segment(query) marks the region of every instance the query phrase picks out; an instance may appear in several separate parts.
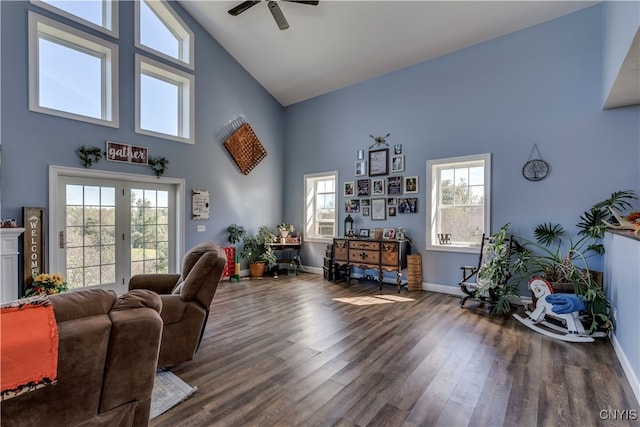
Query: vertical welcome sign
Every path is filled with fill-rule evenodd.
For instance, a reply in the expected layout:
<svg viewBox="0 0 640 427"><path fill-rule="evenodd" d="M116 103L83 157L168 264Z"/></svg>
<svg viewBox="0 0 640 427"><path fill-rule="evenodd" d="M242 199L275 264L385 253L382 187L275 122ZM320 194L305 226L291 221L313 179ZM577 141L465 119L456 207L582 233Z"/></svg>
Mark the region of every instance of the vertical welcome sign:
<svg viewBox="0 0 640 427"><path fill-rule="evenodd" d="M23 292L33 281L33 277L40 273L45 272L46 265L45 264L45 208L29 207L23 207L23 222L25 230L23 237L24 268L23 283Z"/></svg>

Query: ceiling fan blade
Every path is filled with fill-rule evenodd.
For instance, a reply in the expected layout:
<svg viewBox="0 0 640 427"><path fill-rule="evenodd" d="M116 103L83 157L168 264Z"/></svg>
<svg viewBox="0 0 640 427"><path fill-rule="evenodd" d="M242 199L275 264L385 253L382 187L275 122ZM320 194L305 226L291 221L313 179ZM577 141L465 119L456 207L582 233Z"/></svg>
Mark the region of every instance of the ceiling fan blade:
<svg viewBox="0 0 640 427"><path fill-rule="evenodd" d="M258 1L245 1L236 6L228 11L229 15L236 16L257 4L260 3L260 0L256 0Z"/></svg>
<svg viewBox="0 0 640 427"><path fill-rule="evenodd" d="M284 30L290 27L280 8L276 1L272 0L268 2L268 7L270 11L280 30Z"/></svg>
<svg viewBox="0 0 640 427"><path fill-rule="evenodd" d="M303 4L316 6L319 2L318 0L314 1L310 1L292 0L283 0L286 1L294 3L298 3Z"/></svg>

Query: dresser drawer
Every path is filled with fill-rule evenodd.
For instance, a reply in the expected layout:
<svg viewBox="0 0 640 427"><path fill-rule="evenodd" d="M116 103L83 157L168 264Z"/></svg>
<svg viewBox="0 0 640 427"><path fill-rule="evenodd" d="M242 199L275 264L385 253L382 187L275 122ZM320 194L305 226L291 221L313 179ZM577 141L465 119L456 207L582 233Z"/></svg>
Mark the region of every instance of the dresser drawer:
<svg viewBox="0 0 640 427"><path fill-rule="evenodd" d="M349 254L349 261L356 263L376 264L376 265L380 263L380 255L379 251L364 250L360 250L350 249Z"/></svg>
<svg viewBox="0 0 640 427"><path fill-rule="evenodd" d="M379 242L370 241L366 241L362 240L364 241L349 241L349 245L350 249L356 249L375 250L379 250L380 246Z"/></svg>
<svg viewBox="0 0 640 427"><path fill-rule="evenodd" d="M333 256L335 261L348 261L348 241L341 239L335 239L334 242Z"/></svg>

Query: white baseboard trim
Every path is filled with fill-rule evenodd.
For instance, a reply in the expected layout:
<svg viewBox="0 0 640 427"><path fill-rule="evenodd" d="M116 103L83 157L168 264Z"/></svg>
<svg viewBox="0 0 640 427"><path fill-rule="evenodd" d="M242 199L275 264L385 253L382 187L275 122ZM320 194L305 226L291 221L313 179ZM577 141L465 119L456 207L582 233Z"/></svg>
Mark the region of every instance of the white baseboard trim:
<svg viewBox="0 0 640 427"><path fill-rule="evenodd" d="M422 282L422 290L428 291L447 294L457 296L463 296L465 295L458 287L443 285L432 283L428 283Z"/></svg>
<svg viewBox="0 0 640 427"><path fill-rule="evenodd" d="M625 353L622 347L613 332L610 337L614 350L620 362L633 391L637 401L640 405L640 382L636 374L633 370Z"/></svg>
<svg viewBox="0 0 640 427"><path fill-rule="evenodd" d="M306 266L302 265L300 268L300 271L314 274L318 274L322 275L323 273L323 268L318 267L314 267Z"/></svg>

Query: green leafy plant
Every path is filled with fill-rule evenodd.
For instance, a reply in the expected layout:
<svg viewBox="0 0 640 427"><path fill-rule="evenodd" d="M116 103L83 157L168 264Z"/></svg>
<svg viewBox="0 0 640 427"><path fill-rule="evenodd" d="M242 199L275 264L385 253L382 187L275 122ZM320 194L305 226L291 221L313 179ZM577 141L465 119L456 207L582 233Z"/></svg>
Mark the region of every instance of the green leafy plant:
<svg viewBox="0 0 640 427"><path fill-rule="evenodd" d="M277 225L277 229L280 231L284 231L293 232L295 231L295 227L291 224L288 224L283 222Z"/></svg>
<svg viewBox="0 0 640 427"><path fill-rule="evenodd" d="M512 312L512 302L518 299L517 292L519 283L523 278L526 271L526 267L519 255L521 248L517 242L512 242L508 233L510 223L506 223L497 233L490 236L483 249L483 261L477 272L477 280L478 288L475 293L478 298L484 293L490 293L495 301L494 312L498 314L506 314Z"/></svg>
<svg viewBox="0 0 640 427"><path fill-rule="evenodd" d="M587 313L591 319L589 332L593 332L599 327L607 329L613 327L609 315L610 304L607 297L602 288L594 278L594 273L589 269L588 261L590 257L602 255L606 251L601 241L607 226L602 221L608 219L610 215L609 208L622 209L631 207L630 200L638 199L632 190L613 192L610 197L595 204L581 215L577 226L579 230L577 240L571 239L560 224L544 223L537 226L534 231L535 242L520 238L524 243L526 254L523 258L528 272L532 275L539 275L558 287L562 284L568 284L577 295L581 295L585 301L587 308Z"/></svg>
<svg viewBox="0 0 640 427"><path fill-rule="evenodd" d="M168 168L169 160L163 157L149 157L148 162L149 165L152 169L155 175L158 177L162 176Z"/></svg>
<svg viewBox="0 0 640 427"><path fill-rule="evenodd" d="M83 145L77 148L76 152L80 158L81 162L85 168L90 168L93 164L97 164L102 157L103 153L99 147L87 147Z"/></svg>
<svg viewBox="0 0 640 427"><path fill-rule="evenodd" d="M236 224L232 224L227 227L226 231L229 235L228 238L228 242L234 245L242 241L246 235L246 231L244 227Z"/></svg>
<svg viewBox="0 0 640 427"><path fill-rule="evenodd" d="M265 262L267 268L274 268L277 264L277 258L270 244L274 242L276 237L266 226L260 226L257 233L254 235L245 235L242 248L240 254L242 258L247 259L249 263Z"/></svg>

